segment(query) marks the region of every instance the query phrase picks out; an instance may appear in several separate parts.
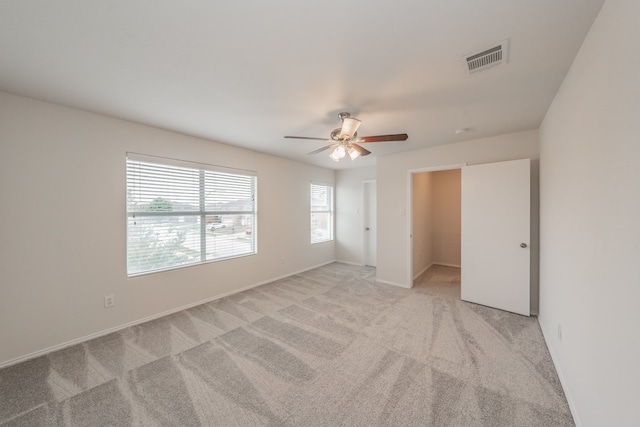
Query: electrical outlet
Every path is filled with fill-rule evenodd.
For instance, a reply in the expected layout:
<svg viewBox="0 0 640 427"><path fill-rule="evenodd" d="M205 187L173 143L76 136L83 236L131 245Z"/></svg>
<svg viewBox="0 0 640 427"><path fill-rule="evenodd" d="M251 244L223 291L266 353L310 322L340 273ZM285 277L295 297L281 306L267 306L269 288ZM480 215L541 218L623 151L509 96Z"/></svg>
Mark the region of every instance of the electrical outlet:
<svg viewBox="0 0 640 427"><path fill-rule="evenodd" d="M114 295L109 295L104 297L104 307L107 308L111 307L115 305L115 299Z"/></svg>
<svg viewBox="0 0 640 427"><path fill-rule="evenodd" d="M561 343L562 341L562 326L559 322L558 327L558 332L557 330L558 335L558 339Z"/></svg>

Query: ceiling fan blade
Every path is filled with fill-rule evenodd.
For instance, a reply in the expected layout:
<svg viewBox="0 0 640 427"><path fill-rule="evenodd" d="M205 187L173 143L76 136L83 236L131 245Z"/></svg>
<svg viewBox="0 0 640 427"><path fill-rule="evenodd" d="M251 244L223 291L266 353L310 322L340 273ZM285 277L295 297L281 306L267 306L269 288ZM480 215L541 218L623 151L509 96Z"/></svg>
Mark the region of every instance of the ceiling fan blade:
<svg viewBox="0 0 640 427"><path fill-rule="evenodd" d="M319 153L335 146L337 144L331 144L329 145L328 145L313 151L308 153L308 155L311 155Z"/></svg>
<svg viewBox="0 0 640 427"><path fill-rule="evenodd" d="M397 141L403 141L407 140L408 136L407 134L393 134L389 135L385 135L371 136L359 137L353 142L362 143L380 142Z"/></svg>
<svg viewBox="0 0 640 427"><path fill-rule="evenodd" d="M328 141L332 141L331 139L323 138L312 137L294 136L284 136L284 138L293 139L313 140Z"/></svg>
<svg viewBox="0 0 640 427"><path fill-rule="evenodd" d="M351 143L351 146L358 152L360 156L365 156L370 154L372 153L368 150L362 147L357 144L353 143Z"/></svg>

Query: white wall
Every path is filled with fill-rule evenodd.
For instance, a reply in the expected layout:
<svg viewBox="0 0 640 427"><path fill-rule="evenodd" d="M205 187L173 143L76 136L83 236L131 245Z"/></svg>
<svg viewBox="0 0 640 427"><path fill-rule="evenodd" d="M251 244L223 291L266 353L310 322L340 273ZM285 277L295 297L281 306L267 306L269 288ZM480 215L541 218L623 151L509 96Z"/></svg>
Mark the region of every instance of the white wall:
<svg viewBox="0 0 640 427"><path fill-rule="evenodd" d="M461 262L461 173L460 169L433 172L433 196L432 200L433 210L433 256L435 263L456 266L460 266Z"/></svg>
<svg viewBox="0 0 640 427"><path fill-rule="evenodd" d="M333 171L141 125L0 93L0 200L2 204L0 227L0 365L39 351L180 307L328 262L335 258L334 243L309 245L309 181L334 182ZM126 271L125 198L125 155L128 151L252 170L258 172L258 255L185 268L128 279ZM115 294L116 307L103 309L103 297Z"/></svg>
<svg viewBox="0 0 640 427"><path fill-rule="evenodd" d="M560 374L578 426L640 426L640 315L640 134L640 36L640 3L636 0L609 0L604 5L575 60L541 126L540 193L541 242L540 277L540 323ZM562 324L563 340L559 341L556 330Z"/></svg>
<svg viewBox="0 0 640 427"><path fill-rule="evenodd" d="M378 157L377 164L378 211L378 260L377 277L379 281L408 287L411 282L408 276L408 235L407 231L408 185L408 170L464 163L477 164L526 158L537 159L539 154L538 149L538 130L517 133L444 145L418 150Z"/></svg>
<svg viewBox="0 0 640 427"><path fill-rule="evenodd" d="M433 247L433 173L412 173L412 216L413 220L412 231L413 246L412 250L413 276L414 280L428 268L433 263L434 259L432 247Z"/></svg>
<svg viewBox="0 0 640 427"><path fill-rule="evenodd" d="M376 179L376 167L365 167L353 169L342 170L336 171L336 259L343 262L361 265L363 261L363 185L363 181Z"/></svg>

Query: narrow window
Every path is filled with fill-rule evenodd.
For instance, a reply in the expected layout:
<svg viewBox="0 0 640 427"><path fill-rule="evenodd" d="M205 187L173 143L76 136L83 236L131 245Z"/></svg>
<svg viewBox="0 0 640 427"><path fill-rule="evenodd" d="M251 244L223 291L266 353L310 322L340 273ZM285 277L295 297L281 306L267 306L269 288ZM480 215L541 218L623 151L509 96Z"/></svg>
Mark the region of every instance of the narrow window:
<svg viewBox="0 0 640 427"><path fill-rule="evenodd" d="M248 255L256 254L256 195L257 179L254 173L213 166L127 153L127 268L128 276Z"/></svg>
<svg viewBox="0 0 640 427"><path fill-rule="evenodd" d="M332 241L334 237L334 229L333 186L324 184L318 184L312 183L310 187L310 209L311 213L310 217L311 225L311 244L322 242Z"/></svg>

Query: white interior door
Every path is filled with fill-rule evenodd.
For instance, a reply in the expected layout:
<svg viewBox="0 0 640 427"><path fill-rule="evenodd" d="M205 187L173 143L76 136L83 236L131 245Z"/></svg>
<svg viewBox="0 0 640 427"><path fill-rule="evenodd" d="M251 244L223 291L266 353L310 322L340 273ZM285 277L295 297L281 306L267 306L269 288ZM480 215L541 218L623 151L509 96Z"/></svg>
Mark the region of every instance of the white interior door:
<svg viewBox="0 0 640 427"><path fill-rule="evenodd" d="M375 182L368 182L364 184L365 189L364 194L364 265L376 266L377 253L376 220L376 211L377 207L376 198L377 191Z"/></svg>
<svg viewBox="0 0 640 427"><path fill-rule="evenodd" d="M461 296L462 300L480 304L528 316L530 311L530 159L520 160L462 167L462 202L461 223L462 242L461 255Z"/></svg>

